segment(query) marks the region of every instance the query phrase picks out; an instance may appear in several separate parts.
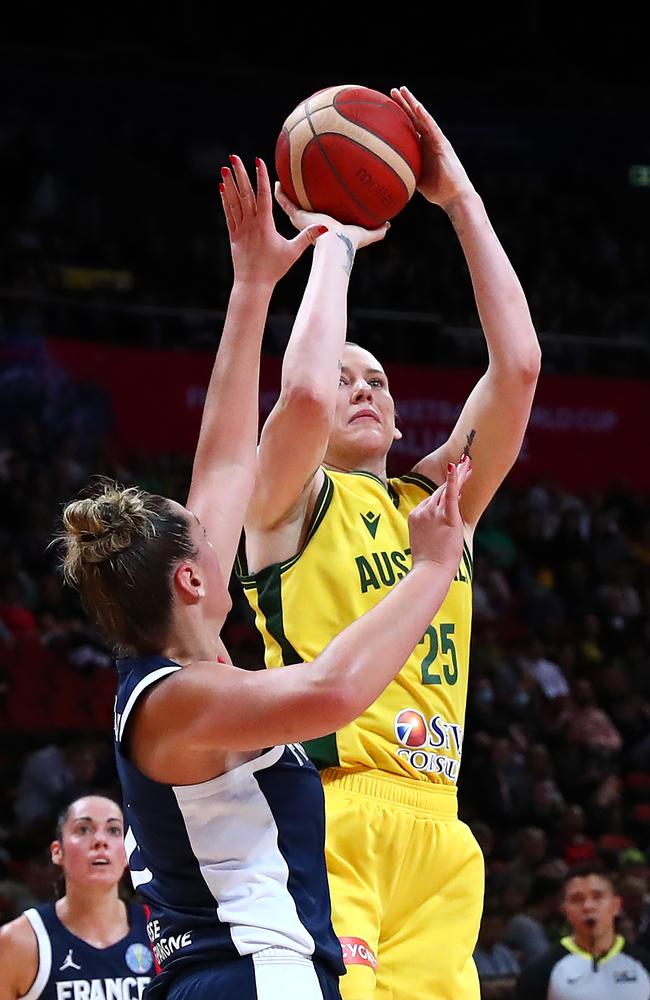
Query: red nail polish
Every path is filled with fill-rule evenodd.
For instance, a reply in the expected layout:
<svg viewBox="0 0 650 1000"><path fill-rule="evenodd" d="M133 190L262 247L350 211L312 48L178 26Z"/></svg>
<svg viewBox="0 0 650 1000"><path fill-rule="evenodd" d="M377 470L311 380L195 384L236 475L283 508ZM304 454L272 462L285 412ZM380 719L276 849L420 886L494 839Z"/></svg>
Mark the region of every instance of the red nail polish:
<svg viewBox="0 0 650 1000"><path fill-rule="evenodd" d="M320 234L318 235L323 234L329 231L327 226L323 225L319 226L317 232Z"/></svg>
<svg viewBox="0 0 650 1000"><path fill-rule="evenodd" d="M256 166L259 167L260 167L262 162L260 158L256 156L255 160Z"/></svg>
<svg viewBox="0 0 650 1000"><path fill-rule="evenodd" d="M221 167L221 174L224 178L228 176L229 174L229 169L225 167Z"/></svg>
<svg viewBox="0 0 650 1000"><path fill-rule="evenodd" d="M447 470L450 475L452 473L454 469L454 465L452 463L448 463Z"/></svg>
<svg viewBox="0 0 650 1000"><path fill-rule="evenodd" d="M219 183L219 191L222 193L226 192L225 191L225 186L223 183Z"/></svg>
<svg viewBox="0 0 650 1000"><path fill-rule="evenodd" d="M233 154L229 154L229 161L232 163L234 163L236 158Z"/></svg>

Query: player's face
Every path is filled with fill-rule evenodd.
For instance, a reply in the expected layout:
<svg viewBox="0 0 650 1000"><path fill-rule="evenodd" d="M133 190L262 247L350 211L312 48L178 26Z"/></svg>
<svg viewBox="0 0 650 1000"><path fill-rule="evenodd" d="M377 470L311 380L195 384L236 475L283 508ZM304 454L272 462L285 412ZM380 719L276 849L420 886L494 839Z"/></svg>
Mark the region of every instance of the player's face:
<svg viewBox="0 0 650 1000"><path fill-rule="evenodd" d="M62 868L67 883L112 885L117 884L123 875L127 862L124 845L124 823L121 809L113 802L100 796L90 796L79 800L72 805L63 827L61 840L52 842L51 853L53 862Z"/></svg>
<svg viewBox="0 0 650 1000"><path fill-rule="evenodd" d="M393 442L400 434L396 431L394 402L389 390L388 379L381 365L371 353L358 346L346 345L343 352L334 425L329 441L328 454L335 466L343 461L353 467L359 464L364 458L387 454Z"/></svg>
<svg viewBox="0 0 650 1000"><path fill-rule="evenodd" d="M608 880L596 874L571 879L567 884L562 908L568 921L576 934L588 937L597 937L612 931L615 919L621 909L621 899L614 892Z"/></svg>

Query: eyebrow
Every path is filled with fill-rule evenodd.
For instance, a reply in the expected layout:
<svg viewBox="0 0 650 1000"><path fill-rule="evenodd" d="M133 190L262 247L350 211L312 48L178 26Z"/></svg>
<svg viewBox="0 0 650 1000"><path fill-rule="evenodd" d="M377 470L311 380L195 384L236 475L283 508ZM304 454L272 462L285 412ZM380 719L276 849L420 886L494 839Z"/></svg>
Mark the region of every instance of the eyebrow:
<svg viewBox="0 0 650 1000"><path fill-rule="evenodd" d="M386 373L382 369L376 368L367 368L364 370L364 374L379 374L386 377ZM341 372L350 373L351 369L347 366L343 365L340 370Z"/></svg>
<svg viewBox="0 0 650 1000"><path fill-rule="evenodd" d="M97 822L89 816L81 816L83 817L78 817L72 822L80 822L84 821L89 822ZM118 822L120 823L124 822L120 818L116 817L110 817L105 821L108 823Z"/></svg>

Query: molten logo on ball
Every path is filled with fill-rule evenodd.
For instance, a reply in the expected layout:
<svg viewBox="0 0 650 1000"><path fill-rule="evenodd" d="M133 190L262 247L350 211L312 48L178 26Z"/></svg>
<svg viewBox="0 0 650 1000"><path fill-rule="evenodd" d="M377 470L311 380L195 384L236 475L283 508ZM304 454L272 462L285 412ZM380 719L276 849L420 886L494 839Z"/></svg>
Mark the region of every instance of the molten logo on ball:
<svg viewBox="0 0 650 1000"><path fill-rule="evenodd" d="M367 170L361 168L356 172L356 176L365 187L383 204L388 208L394 200L385 186L376 181Z"/></svg>
<svg viewBox="0 0 650 1000"><path fill-rule="evenodd" d="M427 724L421 713L416 710L411 709L407 709L402 711L395 717L395 731L397 739L403 745L410 748L420 748L426 744L428 733Z"/></svg>

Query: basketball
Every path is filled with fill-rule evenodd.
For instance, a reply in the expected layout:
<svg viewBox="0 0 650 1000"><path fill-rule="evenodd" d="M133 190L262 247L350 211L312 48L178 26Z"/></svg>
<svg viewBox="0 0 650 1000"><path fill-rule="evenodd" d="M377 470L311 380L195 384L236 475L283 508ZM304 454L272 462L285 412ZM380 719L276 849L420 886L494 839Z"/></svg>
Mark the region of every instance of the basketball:
<svg viewBox="0 0 650 1000"><path fill-rule="evenodd" d="M286 119L276 144L275 163L280 185L291 200L305 210L324 213L345 224L355 224L368 228L376 228L397 215L405 206L414 193L421 169L421 156L418 136L407 114L389 97L377 91L356 85L342 85L321 90L300 103Z"/></svg>

